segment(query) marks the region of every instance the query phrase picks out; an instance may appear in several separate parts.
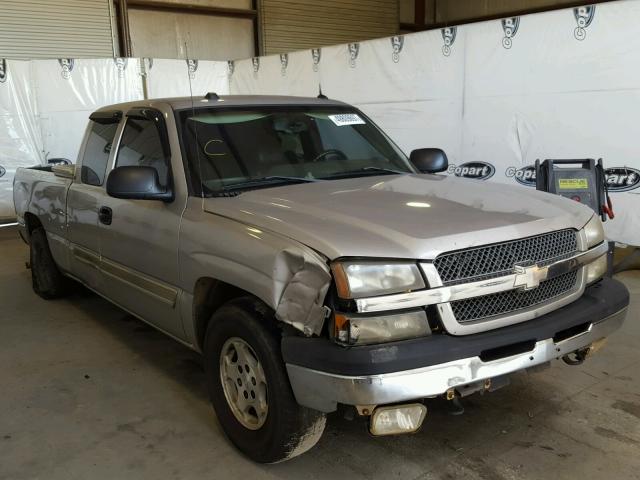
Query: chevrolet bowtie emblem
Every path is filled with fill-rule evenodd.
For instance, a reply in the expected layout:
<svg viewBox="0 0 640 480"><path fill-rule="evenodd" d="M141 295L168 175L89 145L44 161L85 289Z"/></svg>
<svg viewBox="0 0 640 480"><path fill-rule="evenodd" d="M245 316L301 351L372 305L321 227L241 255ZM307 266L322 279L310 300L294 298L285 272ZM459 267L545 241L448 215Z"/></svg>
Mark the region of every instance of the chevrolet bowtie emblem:
<svg viewBox="0 0 640 480"><path fill-rule="evenodd" d="M523 266L515 265L514 267L515 273L514 288L522 288L525 290L529 290L538 287L541 282L547 279L548 271L548 267L539 267L536 265L524 267Z"/></svg>

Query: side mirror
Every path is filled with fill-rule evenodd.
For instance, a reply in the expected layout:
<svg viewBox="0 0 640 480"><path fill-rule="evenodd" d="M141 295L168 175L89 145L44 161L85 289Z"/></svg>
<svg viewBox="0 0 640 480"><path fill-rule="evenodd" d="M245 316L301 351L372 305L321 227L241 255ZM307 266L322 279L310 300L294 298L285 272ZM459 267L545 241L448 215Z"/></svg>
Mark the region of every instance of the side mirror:
<svg viewBox="0 0 640 480"><path fill-rule="evenodd" d="M444 151L437 148L424 148L413 150L410 155L410 161L417 170L422 173L434 173L446 171L448 167L448 160Z"/></svg>
<svg viewBox="0 0 640 480"><path fill-rule="evenodd" d="M126 199L157 200L168 202L173 200L173 191L169 188L165 188L160 184L158 174L155 168L146 166L121 166L112 170L108 176L106 186L107 193L112 197Z"/></svg>

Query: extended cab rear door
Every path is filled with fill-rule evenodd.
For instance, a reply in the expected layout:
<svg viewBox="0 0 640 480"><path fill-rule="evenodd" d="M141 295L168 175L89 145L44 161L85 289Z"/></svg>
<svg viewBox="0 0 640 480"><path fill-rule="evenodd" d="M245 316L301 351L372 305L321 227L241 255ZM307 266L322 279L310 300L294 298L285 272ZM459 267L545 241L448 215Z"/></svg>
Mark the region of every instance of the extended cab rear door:
<svg viewBox="0 0 640 480"><path fill-rule="evenodd" d="M166 106L164 111L151 108L134 108L125 113L124 123L111 168L123 166L149 166L156 169L160 182L174 190L173 201L121 199L110 197L104 189L100 207L105 214L99 223L101 264L103 280L101 292L116 303L164 331L181 339L185 337L178 306L178 243L181 218L187 198L187 189L177 135L168 133L175 130L174 118L170 107Z"/></svg>
<svg viewBox="0 0 640 480"><path fill-rule="evenodd" d="M99 211L104 195L104 189L109 161L112 156L113 144L117 135L122 115L121 111L102 112L92 113L78 159L79 163L74 180L69 189L67 199L67 229L70 246L70 272L94 290L99 290L101 276L99 270L100 258L100 246Z"/></svg>

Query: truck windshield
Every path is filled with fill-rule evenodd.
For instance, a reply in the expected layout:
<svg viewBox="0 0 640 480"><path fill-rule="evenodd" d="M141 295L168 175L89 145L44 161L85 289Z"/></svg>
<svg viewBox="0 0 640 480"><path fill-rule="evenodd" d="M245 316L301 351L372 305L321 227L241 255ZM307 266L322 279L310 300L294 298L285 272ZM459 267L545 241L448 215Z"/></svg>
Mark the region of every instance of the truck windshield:
<svg viewBox="0 0 640 480"><path fill-rule="evenodd" d="M240 109L201 108L181 111L178 115L182 130L183 147L187 158L189 174L196 194L208 196L235 193L250 189L274 187L289 183L299 183L361 176L415 173L406 156L366 117L352 108L330 107L296 107Z"/></svg>

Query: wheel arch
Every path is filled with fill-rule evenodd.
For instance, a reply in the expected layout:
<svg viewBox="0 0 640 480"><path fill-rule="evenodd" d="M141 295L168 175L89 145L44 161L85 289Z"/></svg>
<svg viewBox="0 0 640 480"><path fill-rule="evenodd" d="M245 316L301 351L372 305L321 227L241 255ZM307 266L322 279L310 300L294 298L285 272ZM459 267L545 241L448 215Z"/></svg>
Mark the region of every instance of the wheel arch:
<svg viewBox="0 0 640 480"><path fill-rule="evenodd" d="M250 297L273 313L273 309L263 300L254 294L248 291L226 282L212 277L200 277L195 284L193 292L193 316L195 339L198 350L202 350L207 329L212 316L218 309L229 301L243 297Z"/></svg>
<svg viewBox="0 0 640 480"><path fill-rule="evenodd" d="M30 240L31 235L34 230L38 228L43 228L43 225L38 216L33 213L29 212L25 212L24 216L25 228L26 235L28 240Z"/></svg>

